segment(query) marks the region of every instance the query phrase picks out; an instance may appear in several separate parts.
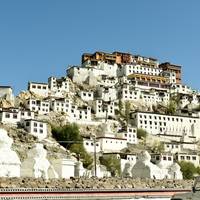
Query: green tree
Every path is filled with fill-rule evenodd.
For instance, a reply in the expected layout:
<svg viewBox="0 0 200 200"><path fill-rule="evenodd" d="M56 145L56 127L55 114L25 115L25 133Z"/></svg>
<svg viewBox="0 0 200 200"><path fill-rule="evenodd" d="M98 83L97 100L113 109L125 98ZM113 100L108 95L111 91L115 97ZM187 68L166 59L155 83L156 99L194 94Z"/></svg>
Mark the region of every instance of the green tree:
<svg viewBox="0 0 200 200"><path fill-rule="evenodd" d="M128 101L126 101L125 106L125 119L127 124L129 124L130 116L130 102Z"/></svg>
<svg viewBox="0 0 200 200"><path fill-rule="evenodd" d="M110 171L112 176L117 176L118 174L118 177L121 173L121 168L120 159L117 158L117 155L104 155L99 158L101 164L106 166L107 170Z"/></svg>
<svg viewBox="0 0 200 200"><path fill-rule="evenodd" d="M93 162L93 159L91 155L87 153L83 145L84 144L72 144L69 150L72 152L76 153L77 157L79 157L83 162L83 166L86 168L90 167Z"/></svg>
<svg viewBox="0 0 200 200"><path fill-rule="evenodd" d="M152 152L155 153L163 153L165 149L164 148L164 144L161 142L157 141L155 142L154 142L153 146L151 148Z"/></svg>
<svg viewBox="0 0 200 200"><path fill-rule="evenodd" d="M194 174L198 171L197 170L194 165L193 163L184 161L180 161L182 162L179 162L179 164L181 168L181 170L183 174L183 178L186 179L192 179L194 178Z"/></svg>
<svg viewBox="0 0 200 200"><path fill-rule="evenodd" d="M118 106L119 110L119 113L122 113L123 112L123 108L124 106L122 100L120 98Z"/></svg>
<svg viewBox="0 0 200 200"><path fill-rule="evenodd" d="M92 164L93 160L91 156L87 153L83 145L83 139L80 134L78 126L75 124L69 124L62 127L53 127L52 130L53 137L63 146L72 152L74 152L77 156L79 158L83 161L83 166L87 168L88 167Z"/></svg>
<svg viewBox="0 0 200 200"><path fill-rule="evenodd" d="M171 99L166 107L165 114L171 115L175 114L177 109L177 105L175 101L172 100Z"/></svg>
<svg viewBox="0 0 200 200"><path fill-rule="evenodd" d="M199 176L200 174L200 169L199 165L196 169L196 172Z"/></svg>
<svg viewBox="0 0 200 200"><path fill-rule="evenodd" d="M147 137L148 133L146 130L140 128L138 129L137 130L137 138L140 139L145 139Z"/></svg>

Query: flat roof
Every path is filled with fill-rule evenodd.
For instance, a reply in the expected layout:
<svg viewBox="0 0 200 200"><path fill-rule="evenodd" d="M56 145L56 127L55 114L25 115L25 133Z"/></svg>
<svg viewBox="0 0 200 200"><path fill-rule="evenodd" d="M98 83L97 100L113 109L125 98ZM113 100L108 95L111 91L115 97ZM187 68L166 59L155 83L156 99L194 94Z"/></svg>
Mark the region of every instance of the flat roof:
<svg viewBox="0 0 200 200"><path fill-rule="evenodd" d="M12 87L10 86L1 86L0 84L0 88L11 88L12 90Z"/></svg>
<svg viewBox="0 0 200 200"><path fill-rule="evenodd" d="M98 139L109 139L122 140L126 140L128 139L122 138L112 137L104 136L106 137L102 136L100 137L95 138Z"/></svg>
<svg viewBox="0 0 200 200"><path fill-rule="evenodd" d="M27 82L30 84L37 84L48 85L48 83L36 82Z"/></svg>
<svg viewBox="0 0 200 200"><path fill-rule="evenodd" d="M178 117L185 117L190 118L199 119L199 117L190 116L180 115L169 115L161 113L148 112L142 111L134 111L136 112L131 112L131 114L134 113L141 113L148 114L161 115L165 116Z"/></svg>
<svg viewBox="0 0 200 200"><path fill-rule="evenodd" d="M165 62L158 65L160 66L165 65L169 65L170 67L181 68L181 66L179 65L172 64L169 62Z"/></svg>

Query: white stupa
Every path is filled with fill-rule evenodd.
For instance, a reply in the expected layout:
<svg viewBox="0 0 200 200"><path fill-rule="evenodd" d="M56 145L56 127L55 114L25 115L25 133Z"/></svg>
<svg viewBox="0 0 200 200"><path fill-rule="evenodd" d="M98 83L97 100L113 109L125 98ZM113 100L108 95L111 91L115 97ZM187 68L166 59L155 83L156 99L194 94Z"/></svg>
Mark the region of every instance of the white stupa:
<svg viewBox="0 0 200 200"><path fill-rule="evenodd" d="M16 152L11 149L12 143L13 143L13 139L9 137L6 130L0 128L0 177L20 177L20 167L21 163L19 158Z"/></svg>
<svg viewBox="0 0 200 200"><path fill-rule="evenodd" d="M181 169L179 165L177 164L179 163L173 163L169 168L168 172L169 174L171 179L181 179L179 180L183 179L183 177L182 173L180 169Z"/></svg>
<svg viewBox="0 0 200 200"><path fill-rule="evenodd" d="M169 175L166 172L166 170L163 170L159 167L151 162L151 158L150 154L146 151L142 151L139 157L137 162L136 163L133 167L131 171L132 173L132 177L135 178L139 177L140 178L145 178L158 179L162 179L167 177Z"/></svg>
<svg viewBox="0 0 200 200"><path fill-rule="evenodd" d="M37 143L36 143L34 148L29 151L28 154L28 158L22 163L21 172L21 176L26 177L42 178L46 179L53 178L58 178L58 175L51 164L50 163L47 158L47 151L44 149L43 144Z"/></svg>

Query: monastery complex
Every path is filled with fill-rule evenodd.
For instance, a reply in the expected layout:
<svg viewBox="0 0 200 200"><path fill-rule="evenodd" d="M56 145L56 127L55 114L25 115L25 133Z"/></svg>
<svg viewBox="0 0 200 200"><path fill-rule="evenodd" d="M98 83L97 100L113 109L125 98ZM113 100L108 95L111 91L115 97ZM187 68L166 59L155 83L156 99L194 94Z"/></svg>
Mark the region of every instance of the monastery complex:
<svg viewBox="0 0 200 200"><path fill-rule="evenodd" d="M15 98L11 86L0 86L0 155L0 177L22 177L64 178L88 176L108 177L112 175L108 169L98 163L98 159L103 155L116 155L121 164L121 176L125 177L161 179L183 179L178 162L183 161L191 162L197 167L199 166L200 112L200 93L182 82L182 66L168 62L160 63L158 59L121 52L106 53L101 51L94 53L83 53L80 66L68 66L62 77L49 77L45 83L30 80L27 84L27 91L23 91ZM62 153L62 156L53 157L45 146L57 146L64 152L68 151L51 138L50 123L52 116L59 118L62 124L77 123L80 129L86 151L97 159L90 170L84 168L81 161L75 155ZM15 142L9 133L10 129L19 130L27 136L38 138L27 151L27 155L22 159L12 147ZM150 140L153 146L156 142L163 145L163 152L156 152L146 148L142 149L138 148L142 144L147 145ZM139 133L142 129L148 134L147 139L139 137ZM2 154L7 154L14 159L7 160Z"/></svg>

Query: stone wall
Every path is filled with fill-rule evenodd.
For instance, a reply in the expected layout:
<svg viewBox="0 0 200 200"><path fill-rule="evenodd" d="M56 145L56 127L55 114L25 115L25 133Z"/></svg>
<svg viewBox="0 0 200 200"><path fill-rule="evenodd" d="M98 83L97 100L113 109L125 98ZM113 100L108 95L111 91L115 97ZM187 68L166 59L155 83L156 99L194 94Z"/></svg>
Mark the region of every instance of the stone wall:
<svg viewBox="0 0 200 200"><path fill-rule="evenodd" d="M143 189L147 188L158 189L168 188L179 189L191 189L193 182L193 180L161 180L145 179L141 179L137 178L137 179L126 178L120 179L122 178L100 178L102 179L95 178L85 179L81 178L61 179L55 179L45 180L40 178L36 179L32 178L0 178L0 188L78 188L82 189L86 188L101 189L115 189L128 188Z"/></svg>

